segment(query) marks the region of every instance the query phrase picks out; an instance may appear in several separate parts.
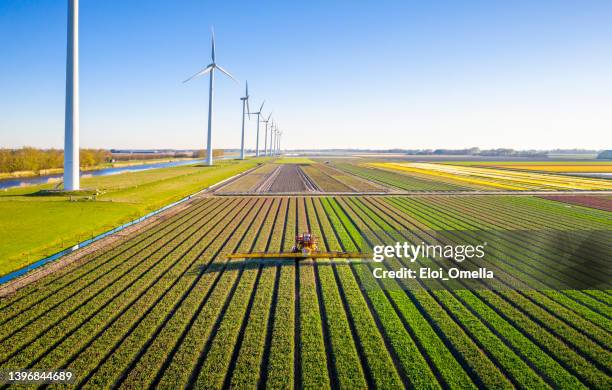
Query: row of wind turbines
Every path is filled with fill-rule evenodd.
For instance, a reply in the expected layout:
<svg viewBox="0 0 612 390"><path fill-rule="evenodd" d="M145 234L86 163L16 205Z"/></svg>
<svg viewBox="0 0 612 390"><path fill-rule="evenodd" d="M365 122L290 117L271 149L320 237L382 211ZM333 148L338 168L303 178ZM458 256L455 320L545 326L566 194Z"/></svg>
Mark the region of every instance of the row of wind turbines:
<svg viewBox="0 0 612 390"><path fill-rule="evenodd" d="M79 164L79 65L79 0L68 0L67 51L66 74L65 134L64 141L64 170L63 179L65 191L75 191L80 189ZM242 126L240 159L245 159L245 115L249 118L253 115L257 115L256 157L260 157L260 122L265 124L263 156L280 155L282 130L280 131L277 124L273 121L271 111L266 118L262 112L265 101L261 105L257 112L250 112L249 101L248 82L245 82L245 96L240 98L242 102ZM189 78L185 82L198 78L209 73L209 98L208 113L207 152L206 161L207 165L213 165L213 153L212 140L213 118L214 82L215 71L217 70L236 81L232 75L216 63L214 34L213 30L212 35L212 63ZM268 128L270 136L268 145Z"/></svg>
<svg viewBox="0 0 612 390"><path fill-rule="evenodd" d="M250 112L248 82L248 80L245 84L245 96L240 98L242 102L242 122L241 145L240 159L245 159L245 117L253 115L257 115L256 157L260 157L260 144L259 140L260 136L260 121L265 124L264 146L263 153L264 156L280 155L280 141L282 133L272 118L272 111L265 117L262 110L265 103L265 99L257 112ZM207 147L207 155L206 159L207 165L213 165L212 131L213 125L213 111L214 91L215 71L217 70L228 77L237 82L237 80L226 70L216 63L214 30L212 33L212 40L211 63L183 82L186 83L209 73L209 95L208 118ZM270 136L268 146L268 128Z"/></svg>

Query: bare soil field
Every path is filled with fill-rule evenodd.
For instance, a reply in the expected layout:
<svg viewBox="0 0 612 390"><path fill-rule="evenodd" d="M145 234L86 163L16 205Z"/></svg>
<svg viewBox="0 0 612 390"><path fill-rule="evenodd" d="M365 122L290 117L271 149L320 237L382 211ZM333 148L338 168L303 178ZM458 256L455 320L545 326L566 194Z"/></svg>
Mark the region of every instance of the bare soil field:
<svg viewBox="0 0 612 390"><path fill-rule="evenodd" d="M296 164L285 164L280 166L278 173L274 181L266 192L276 193L287 192L311 192L318 191L321 189L312 180L308 175L304 173L300 166Z"/></svg>
<svg viewBox="0 0 612 390"><path fill-rule="evenodd" d="M264 165L232 182L218 188L215 193L225 195L287 193L340 193L344 194L355 193L382 193L391 191L388 187L351 174L322 163L299 164L284 163L280 164L274 163Z"/></svg>
<svg viewBox="0 0 612 390"><path fill-rule="evenodd" d="M259 168L235 181L217 189L216 193L221 194L253 194L276 193L305 193L321 191L320 187L304 172L298 164L288 164L266 164Z"/></svg>

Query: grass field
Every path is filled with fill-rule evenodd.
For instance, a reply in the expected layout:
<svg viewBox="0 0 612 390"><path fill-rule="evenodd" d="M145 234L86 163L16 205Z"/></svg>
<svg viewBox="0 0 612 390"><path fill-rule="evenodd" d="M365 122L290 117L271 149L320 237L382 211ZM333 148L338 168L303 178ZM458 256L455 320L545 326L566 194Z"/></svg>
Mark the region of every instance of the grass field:
<svg viewBox="0 0 612 390"><path fill-rule="evenodd" d="M0 301L0 369L36 367L73 369L79 386L136 389L155 387L252 388L265 385L271 388L397 388L401 387L456 388L610 388L612 371L611 290L556 290L547 288L563 269L558 269L559 254L546 246L551 228L575 232L612 229L611 213L583 207L566 208L562 203L531 197L494 196L350 197L297 197L209 197L158 225L103 252L89 255L89 261L53 274ZM225 255L235 251L290 250L295 233L310 230L321 238L322 249L354 251L371 244L415 238L427 242L474 242L474 230L533 232L490 246L490 255L501 260L500 284L528 283L536 289L420 289L414 280L374 279L371 263L314 262L228 260ZM578 255L589 261L604 261L609 256L610 242L595 242ZM405 260L394 258L380 266L397 267ZM581 279L580 271L564 276Z"/></svg>
<svg viewBox="0 0 612 390"><path fill-rule="evenodd" d="M255 166L260 160L233 161L220 161L214 168L200 165L167 168L82 179L82 187L99 189L104 192L94 201L88 200L71 201L68 196L33 196L39 190L52 188L54 184L16 188L0 192L0 275L5 274L76 243L145 214Z"/></svg>

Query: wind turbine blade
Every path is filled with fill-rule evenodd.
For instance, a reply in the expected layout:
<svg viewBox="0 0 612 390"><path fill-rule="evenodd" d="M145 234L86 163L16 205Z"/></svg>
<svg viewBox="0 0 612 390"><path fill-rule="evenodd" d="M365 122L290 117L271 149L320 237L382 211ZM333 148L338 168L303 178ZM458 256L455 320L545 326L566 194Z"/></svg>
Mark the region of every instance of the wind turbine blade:
<svg viewBox="0 0 612 390"><path fill-rule="evenodd" d="M212 50L211 54L213 65L215 62L215 42L214 29L211 25L212 44Z"/></svg>
<svg viewBox="0 0 612 390"><path fill-rule="evenodd" d="M245 92L245 96L248 100L249 95L248 90L248 81L245 81L246 85Z"/></svg>
<svg viewBox="0 0 612 390"><path fill-rule="evenodd" d="M272 117L272 113L271 111L266 121L270 121L271 115Z"/></svg>
<svg viewBox="0 0 612 390"><path fill-rule="evenodd" d="M191 80L202 76L210 72L214 67L214 66L215 65L211 64L209 65L192 76L184 81L182 82L185 83Z"/></svg>
<svg viewBox="0 0 612 390"><path fill-rule="evenodd" d="M221 72L225 74L237 83L239 82L227 71L221 67L217 65L214 66L221 71Z"/></svg>
<svg viewBox="0 0 612 390"><path fill-rule="evenodd" d="M260 113L262 111L265 101L266 100L264 100L261 105L259 111Z"/></svg>
<svg viewBox="0 0 612 390"><path fill-rule="evenodd" d="M251 115L250 111L249 102L248 96L247 94L246 103L248 117L250 120L250 113Z"/></svg>

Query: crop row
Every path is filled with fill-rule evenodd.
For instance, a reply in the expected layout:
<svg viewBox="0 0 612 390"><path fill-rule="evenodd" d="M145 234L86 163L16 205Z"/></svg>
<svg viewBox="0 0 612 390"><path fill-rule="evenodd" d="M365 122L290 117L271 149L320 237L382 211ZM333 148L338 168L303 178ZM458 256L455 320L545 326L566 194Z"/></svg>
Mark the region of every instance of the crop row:
<svg viewBox="0 0 612 390"><path fill-rule="evenodd" d="M456 191L465 190L471 188L452 183L448 183L430 178L411 176L397 172L388 171L388 170L367 167L349 163L335 163L336 167L353 175L393 188L409 191Z"/></svg>
<svg viewBox="0 0 612 390"><path fill-rule="evenodd" d="M554 346L556 349L553 351L548 352L558 355L562 355L564 353L569 352L569 350L563 348L565 344L559 343L559 339L548 344L550 346ZM578 356L572 355L567 359L578 359L572 361L564 362L568 364L572 363L581 364L585 362ZM589 367L583 367L576 372L578 372L583 375L588 375ZM537 329L532 327L530 332L529 337L533 338L537 336L537 334L534 337L533 333L537 333ZM542 339L540 339L541 345L545 344L543 340L549 335L547 334L541 334ZM556 368L552 369L553 371L557 370L559 374L561 371ZM518 325L518 321L514 321L513 325ZM597 376L597 374L594 369L594 375ZM601 380L601 375L599 375L599 380ZM593 383L599 383L601 386L601 382L595 382ZM402 215L409 215L406 213ZM415 210L411 210L412 213Z"/></svg>
<svg viewBox="0 0 612 390"><path fill-rule="evenodd" d="M542 228L557 222L558 229L609 229L605 213L579 209L561 210L554 220L548 214L556 205L543 200L504 198L465 198L287 197L251 198L206 198L180 214L88 261L38 283L26 295L15 297L0 309L4 323L0 325L2 368L67 367L78 373L77 385L93 387L149 388L200 387L218 388L245 387L395 388L399 387L502 388L588 387L609 389L612 366L610 355L610 296L607 292L497 289L449 289L433 280L434 289L425 289L419 280L375 279L372 273L374 267L393 269L411 265L397 257L379 263L348 261L227 260L228 252L291 250L296 232L311 231L319 238L320 250L362 251L373 245L407 240L430 243L474 243L483 238L491 238L487 255L499 260L499 284L508 287L519 281L545 287L563 273L545 271L554 265L555 256L543 244L553 234ZM601 241L578 256L585 261L605 253L610 242ZM505 240L492 241L493 232L514 229L518 233ZM488 259L463 262L466 270L488 265ZM443 267L445 259L421 259L418 264ZM579 279L586 277L578 273L566 276ZM74 281L79 274L85 285Z"/></svg>

